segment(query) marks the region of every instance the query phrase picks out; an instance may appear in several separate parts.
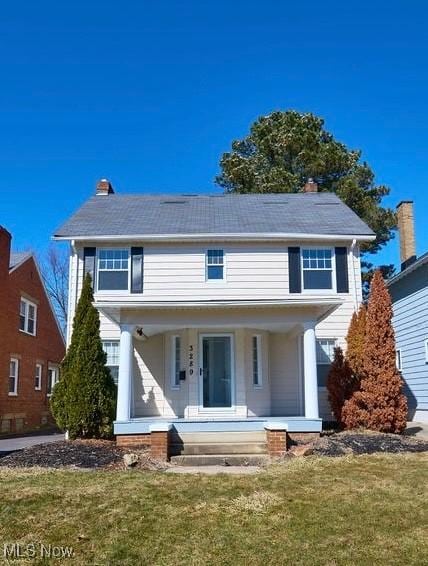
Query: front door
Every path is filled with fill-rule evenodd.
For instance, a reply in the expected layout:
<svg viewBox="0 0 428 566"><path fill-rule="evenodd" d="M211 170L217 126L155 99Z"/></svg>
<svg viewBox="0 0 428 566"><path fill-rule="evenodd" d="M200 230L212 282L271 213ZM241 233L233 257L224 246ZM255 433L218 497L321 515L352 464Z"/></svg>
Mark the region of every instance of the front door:
<svg viewBox="0 0 428 566"><path fill-rule="evenodd" d="M228 408L232 407L232 335L203 335L201 338L201 345L202 403L204 408Z"/></svg>

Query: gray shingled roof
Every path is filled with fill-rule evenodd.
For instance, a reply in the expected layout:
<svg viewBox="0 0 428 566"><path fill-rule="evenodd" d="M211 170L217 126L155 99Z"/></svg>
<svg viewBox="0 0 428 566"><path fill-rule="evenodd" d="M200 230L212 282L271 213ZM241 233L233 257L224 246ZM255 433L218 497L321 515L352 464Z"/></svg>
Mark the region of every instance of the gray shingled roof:
<svg viewBox="0 0 428 566"><path fill-rule="evenodd" d="M9 265L9 269L12 269L26 259L31 256L31 252L12 252L10 256Z"/></svg>
<svg viewBox="0 0 428 566"><path fill-rule="evenodd" d="M274 234L281 233L370 236L374 234L363 221L333 193L303 193L301 194L269 194L180 196L176 195L119 195L115 194L92 197L67 221L55 232L55 237L140 236L156 235L239 234Z"/></svg>

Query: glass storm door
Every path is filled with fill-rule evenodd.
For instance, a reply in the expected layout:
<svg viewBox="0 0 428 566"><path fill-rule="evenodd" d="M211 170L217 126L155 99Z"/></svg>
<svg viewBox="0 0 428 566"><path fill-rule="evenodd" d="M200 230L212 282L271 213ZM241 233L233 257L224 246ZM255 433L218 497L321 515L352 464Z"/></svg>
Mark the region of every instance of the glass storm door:
<svg viewBox="0 0 428 566"><path fill-rule="evenodd" d="M203 408L226 408L232 406L232 343L231 336L223 335L225 336L202 336L202 366Z"/></svg>

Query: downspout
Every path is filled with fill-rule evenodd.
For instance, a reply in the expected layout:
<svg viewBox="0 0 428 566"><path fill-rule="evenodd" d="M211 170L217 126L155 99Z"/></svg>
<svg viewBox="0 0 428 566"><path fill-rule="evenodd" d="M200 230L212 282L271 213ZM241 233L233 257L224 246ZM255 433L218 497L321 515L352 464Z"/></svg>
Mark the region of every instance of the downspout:
<svg viewBox="0 0 428 566"><path fill-rule="evenodd" d="M351 245L351 255L352 267L353 281L354 307L354 311L357 312L359 307L358 302L358 296L356 280L355 263L355 254L354 254L357 241L354 238Z"/></svg>
<svg viewBox="0 0 428 566"><path fill-rule="evenodd" d="M78 264L73 271L73 263L75 261L76 251L75 242L73 239L70 243L69 272L68 295L68 311L67 328L66 335L67 349L69 345L71 340L71 332L72 328L73 320L70 320L70 316L72 313L74 317L77 300L78 274L77 272L78 268ZM74 271L76 275L75 281L72 280L72 275ZM74 296L72 296L73 284L74 282Z"/></svg>

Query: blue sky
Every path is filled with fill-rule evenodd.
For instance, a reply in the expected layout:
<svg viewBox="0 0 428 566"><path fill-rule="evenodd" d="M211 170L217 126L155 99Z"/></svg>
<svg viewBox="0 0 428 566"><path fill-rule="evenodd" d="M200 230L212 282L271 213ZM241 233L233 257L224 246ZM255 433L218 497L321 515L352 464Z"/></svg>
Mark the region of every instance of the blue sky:
<svg viewBox="0 0 428 566"><path fill-rule="evenodd" d="M213 182L221 154L229 148L232 139L245 135L253 119L279 108L313 112L325 118L327 128L351 148L359 148L376 173L377 181L391 186L392 192L386 203L394 207L401 199L415 199L418 254L428 250L428 236L423 223L428 200L428 115L426 105L428 84L426 26L428 6L424 1L319 2L227 1L205 2L106 1L42 2L5 3L0 24L0 129L0 222L13 232L15 248L44 250L54 229L93 192L97 179L108 176L118 192L216 192ZM398 262L397 242L392 242L375 262Z"/></svg>

